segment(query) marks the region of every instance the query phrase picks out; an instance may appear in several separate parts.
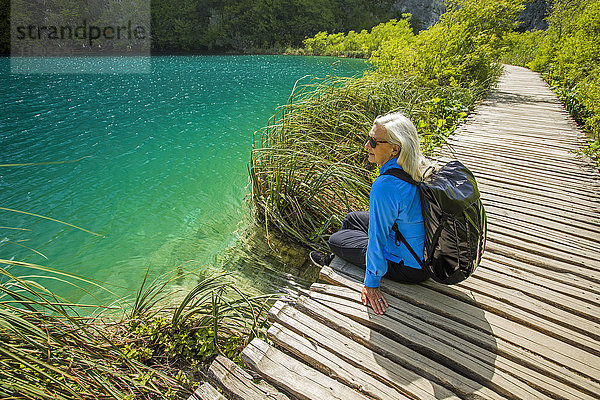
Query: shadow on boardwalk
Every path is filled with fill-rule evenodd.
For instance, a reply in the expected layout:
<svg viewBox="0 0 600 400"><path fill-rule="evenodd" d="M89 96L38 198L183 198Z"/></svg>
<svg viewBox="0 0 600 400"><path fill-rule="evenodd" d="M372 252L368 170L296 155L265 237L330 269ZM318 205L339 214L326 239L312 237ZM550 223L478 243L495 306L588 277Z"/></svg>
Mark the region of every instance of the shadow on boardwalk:
<svg viewBox="0 0 600 400"><path fill-rule="evenodd" d="M600 241L600 177L593 163L574 154L585 140L556 97L538 75L523 68L508 66L497 87L450 139L439 155L441 163L456 157L475 173L488 217L488 239L482 264L471 278L451 287L428 281L419 285L404 285L384 280L381 285L391 306L384 316L376 315L359 302L364 272L338 259L320 272L323 283L316 283L293 304L279 302L269 311L273 324L267 335L272 344L256 339L241 353L245 363L264 380L258 384L221 358L211 370L212 379L232 398L365 399L423 399L446 398L516 399L599 399L600 395L600 257L596 244Z"/></svg>

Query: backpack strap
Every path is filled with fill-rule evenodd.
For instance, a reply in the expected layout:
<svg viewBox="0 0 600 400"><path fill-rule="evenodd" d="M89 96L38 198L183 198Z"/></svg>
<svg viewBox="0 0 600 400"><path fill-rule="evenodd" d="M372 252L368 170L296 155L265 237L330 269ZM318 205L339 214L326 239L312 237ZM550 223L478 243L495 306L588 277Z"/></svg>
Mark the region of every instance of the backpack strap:
<svg viewBox="0 0 600 400"><path fill-rule="evenodd" d="M400 242L404 244L415 259L421 267L422 269L424 266L423 262L413 249L399 230L398 226L396 222L394 222L392 229L395 233L395 237L396 245L400 245Z"/></svg>
<svg viewBox="0 0 600 400"><path fill-rule="evenodd" d="M399 227L395 221L392 229L395 233L395 239L396 245L404 244L415 259L422 268L424 267L423 261L421 259L410 245L406 239L399 230ZM404 181L411 184L415 185L419 188L419 183L414 180L407 172L402 169L396 168L390 168L381 175L391 175Z"/></svg>
<svg viewBox="0 0 600 400"><path fill-rule="evenodd" d="M405 170L398 168L391 168L381 174L382 175L391 175L413 185L419 186L419 183L414 180Z"/></svg>

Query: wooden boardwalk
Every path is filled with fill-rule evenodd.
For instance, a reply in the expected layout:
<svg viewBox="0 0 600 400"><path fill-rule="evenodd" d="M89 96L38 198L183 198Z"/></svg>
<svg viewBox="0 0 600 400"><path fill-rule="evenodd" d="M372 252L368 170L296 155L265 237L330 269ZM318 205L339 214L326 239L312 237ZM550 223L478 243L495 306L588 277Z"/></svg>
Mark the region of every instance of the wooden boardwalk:
<svg viewBox="0 0 600 400"><path fill-rule="evenodd" d="M210 375L230 398L259 399L491 399L600 399L600 177L593 165L573 154L585 140L559 102L538 75L523 68L508 66L497 87L441 151L440 159L458 158L476 174L488 216L489 232L484 260L474 275L459 285L445 286L429 281L419 285L404 285L385 280L381 282L390 306L385 315L377 315L359 302L364 272L338 259L320 272L323 283L316 283L294 303L277 302L270 312L272 323L267 335L272 344L256 339L241 354L246 364L265 380L259 384L220 357L211 368ZM197 393L197 398L220 398Z"/></svg>

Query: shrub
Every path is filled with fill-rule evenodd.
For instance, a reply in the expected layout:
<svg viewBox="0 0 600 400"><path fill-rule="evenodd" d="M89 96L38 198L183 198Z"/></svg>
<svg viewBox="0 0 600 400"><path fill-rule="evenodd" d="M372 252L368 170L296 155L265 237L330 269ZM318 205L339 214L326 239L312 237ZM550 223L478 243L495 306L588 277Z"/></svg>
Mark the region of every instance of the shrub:
<svg viewBox="0 0 600 400"><path fill-rule="evenodd" d="M448 11L444 13L437 24L421 32L412 40L406 37L394 37L385 41L371 56L370 61L378 67L379 72L396 76L414 75L420 84L426 85L457 86L469 87L477 85L488 86L490 77L494 77L498 71L497 62L502 52L502 37L514 27L517 14L524 8L523 1L490 1L452 0L448 3Z"/></svg>
<svg viewBox="0 0 600 400"><path fill-rule="evenodd" d="M545 36L545 31L537 30L520 33L521 32L509 32L504 38L505 52L502 57L502 61L503 63L528 67L541 47Z"/></svg>
<svg viewBox="0 0 600 400"><path fill-rule="evenodd" d="M385 23L382 23L372 28L371 33L363 29L359 34L352 30L346 35L342 33L329 34L326 32L320 32L311 38L306 38L303 42L305 50L310 54L315 55L323 55L346 56L368 58L372 52L379 48L381 43L392 38L409 37L413 36L412 29L410 25L410 14L405 14L403 19L399 20L393 19Z"/></svg>

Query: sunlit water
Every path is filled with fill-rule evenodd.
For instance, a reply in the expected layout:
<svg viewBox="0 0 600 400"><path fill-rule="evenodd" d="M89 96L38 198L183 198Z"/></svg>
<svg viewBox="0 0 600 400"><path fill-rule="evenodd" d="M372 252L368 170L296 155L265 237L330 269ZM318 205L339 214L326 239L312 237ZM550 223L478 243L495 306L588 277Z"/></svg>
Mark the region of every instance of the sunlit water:
<svg viewBox="0 0 600 400"><path fill-rule="evenodd" d="M219 267L223 251L235 244L248 213L244 198L248 191L247 164L252 143L252 133L266 124L276 107L286 102L296 80L306 75L324 77L332 71L339 76L358 75L366 68L363 61L325 58L270 56L195 56L191 57L152 57L151 74L8 74L9 59L0 59L1 74L0 164L73 160L88 157L74 163L0 168L0 207L16 209L61 220L100 234L96 236L65 225L28 215L0 210L0 258L20 260L52 267L113 285L111 289L119 295L129 295L138 288L147 269L156 276L191 260L183 269L198 267L211 274L234 266ZM273 267L251 268L246 267L235 278L262 291L285 290L303 279ZM43 283L73 301L86 297L76 290L46 278ZM14 274L32 273L21 268L11 267ZM29 229L20 232L6 227ZM195 282L178 282L184 286Z"/></svg>

